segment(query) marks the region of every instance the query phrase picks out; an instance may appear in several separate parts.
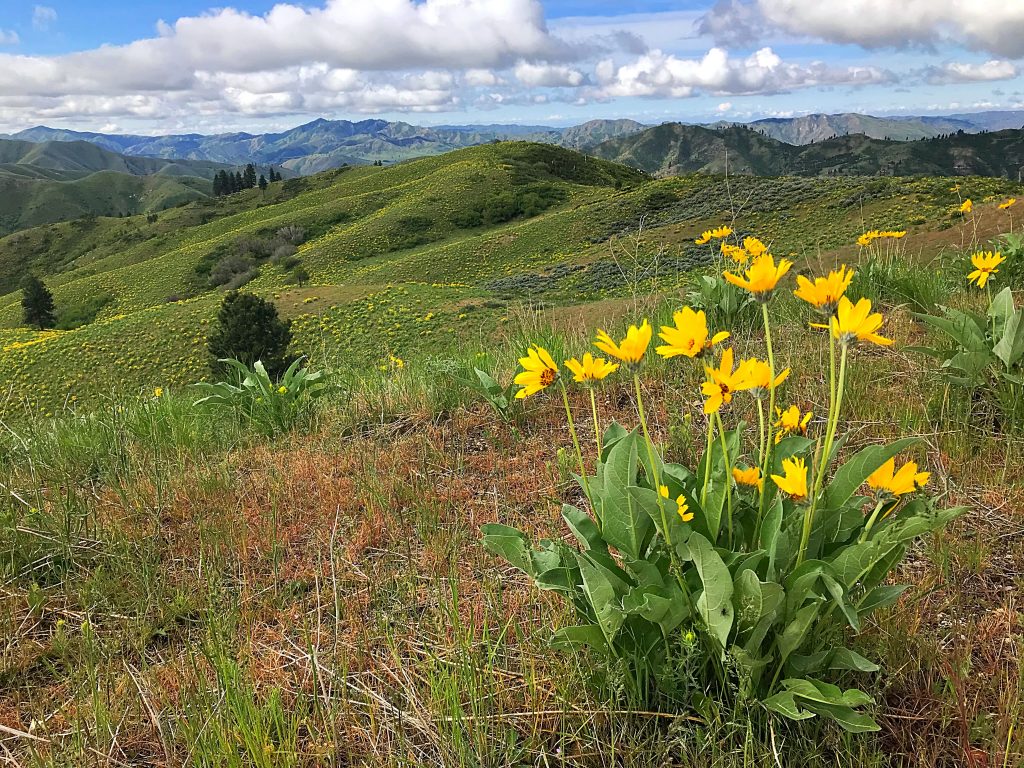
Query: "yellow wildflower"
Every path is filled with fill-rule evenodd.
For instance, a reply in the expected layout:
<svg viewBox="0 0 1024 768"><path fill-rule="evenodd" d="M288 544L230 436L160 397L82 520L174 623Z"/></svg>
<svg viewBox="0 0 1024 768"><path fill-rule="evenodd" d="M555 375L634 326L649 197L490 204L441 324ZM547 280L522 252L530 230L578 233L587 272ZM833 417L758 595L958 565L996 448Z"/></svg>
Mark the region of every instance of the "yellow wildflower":
<svg viewBox="0 0 1024 768"><path fill-rule="evenodd" d="M771 478L782 492L788 495L796 501L803 501L808 496L808 472L805 460L801 458L790 458L783 460L782 465L785 474L781 476L772 474Z"/></svg>
<svg viewBox="0 0 1024 768"><path fill-rule="evenodd" d="M969 197L960 205L959 212L963 214L971 213L973 210L973 202Z"/></svg>
<svg viewBox="0 0 1024 768"><path fill-rule="evenodd" d="M827 277L815 278L813 283L807 278L801 275L797 276L798 289L793 292L795 296L810 304L823 314L830 316L835 313L839 300L845 293L856 274L844 265L837 271L831 271Z"/></svg>
<svg viewBox="0 0 1024 768"><path fill-rule="evenodd" d="M763 488L763 481L760 471L757 467L742 469L735 467L732 470L733 480L739 485L743 485L752 487L756 487L759 491Z"/></svg>
<svg viewBox="0 0 1024 768"><path fill-rule="evenodd" d="M582 361L575 358L565 361L565 365L574 375L574 381L581 383L590 383L602 380L620 368L619 364L612 363L602 358L594 358L590 352L583 355Z"/></svg>
<svg viewBox="0 0 1024 768"><path fill-rule="evenodd" d="M723 330L710 338L705 311L695 311L689 307L684 307L673 315L675 326L662 326L659 337L667 343L656 348L656 352L663 357L670 358L682 355L691 358L699 357L716 345L727 339L731 335Z"/></svg>
<svg viewBox="0 0 1024 768"><path fill-rule="evenodd" d="M997 207L1001 210L1006 210L1010 208L1016 204L1017 199L1011 197Z"/></svg>
<svg viewBox="0 0 1024 768"><path fill-rule="evenodd" d="M689 511L689 507L684 495L679 495L675 500L677 508L677 512L683 522L691 522L694 518L694 514ZM666 499L670 498L668 486L660 485L659 490L659 494Z"/></svg>
<svg viewBox="0 0 1024 768"><path fill-rule="evenodd" d="M776 437L776 443L778 443L787 436L797 434L806 435L809 423L813 417L813 412L808 411L806 414L802 414L800 410L796 405L792 405L785 412L777 408L776 412L778 419L775 423L775 426L778 430Z"/></svg>
<svg viewBox="0 0 1024 768"><path fill-rule="evenodd" d="M868 477L867 482L870 487L882 494L897 497L922 489L928 482L930 478L930 472L918 472L918 465L912 461L907 462L897 472L895 466L895 458L891 458L877 470Z"/></svg>
<svg viewBox="0 0 1024 768"><path fill-rule="evenodd" d="M522 388L516 393L516 399L523 399L543 390L555 382L559 374L558 368L548 351L542 347L535 345L529 349L526 357L520 358L519 362L524 370L517 375L513 381Z"/></svg>
<svg viewBox="0 0 1024 768"><path fill-rule="evenodd" d="M699 245L703 245L709 243L713 237L713 232L710 230L705 230L699 237L694 240L695 244Z"/></svg>
<svg viewBox="0 0 1024 768"><path fill-rule="evenodd" d="M741 375L742 371L738 368L734 370L734 350L730 347L723 352L718 369L704 366L708 379L702 384L701 389L706 399L703 412L710 414L718 412L723 405L731 403L734 393L748 388Z"/></svg>
<svg viewBox="0 0 1024 768"><path fill-rule="evenodd" d="M728 257L738 264L745 264L749 259L749 255L747 251L741 247L735 246L723 241L720 246L722 254Z"/></svg>
<svg viewBox="0 0 1024 768"><path fill-rule="evenodd" d="M777 266L772 255L766 253L754 260L745 274L745 278L728 272L724 273L725 280L752 293L759 301L766 301L779 282L788 272L792 266L791 261L782 258Z"/></svg>
<svg viewBox="0 0 1024 768"><path fill-rule="evenodd" d="M639 328L635 325L631 325L627 331L626 337L617 345L604 330L598 330L595 345L604 352L630 365L638 365L644 357L652 338L653 330L646 318Z"/></svg>
<svg viewBox="0 0 1024 768"><path fill-rule="evenodd" d="M745 389L749 390L754 397L760 399L768 395L772 389L775 389L788 378L790 371L789 367L777 375L773 381L769 363L755 358L751 358L740 363L738 370L739 378L743 380Z"/></svg>
<svg viewBox="0 0 1024 768"><path fill-rule="evenodd" d="M867 341L878 345L887 346L892 344L893 340L878 336L876 332L884 322L882 314L870 312L872 307L870 299L862 298L854 305L847 297L843 296L839 302L836 315L832 317L829 326L814 324L814 327L830 327L833 335L842 345L849 345L858 341Z"/></svg>
<svg viewBox="0 0 1024 768"><path fill-rule="evenodd" d="M728 237L734 232L731 228L727 226L724 226L713 229L711 233L712 237L716 239L723 239Z"/></svg>
<svg viewBox="0 0 1024 768"><path fill-rule="evenodd" d="M160 398L163 396L164 392L163 388L158 386L154 390L154 397L156 398Z"/></svg>
<svg viewBox="0 0 1024 768"><path fill-rule="evenodd" d="M750 257L755 259L767 253L767 246L759 239L755 237L746 237L743 242L743 247Z"/></svg>
<svg viewBox="0 0 1024 768"><path fill-rule="evenodd" d="M967 276L969 281L976 284L980 288L984 288L990 278L998 272L998 268L1005 260L1001 253L988 251L975 253L971 257L971 262L976 269Z"/></svg>

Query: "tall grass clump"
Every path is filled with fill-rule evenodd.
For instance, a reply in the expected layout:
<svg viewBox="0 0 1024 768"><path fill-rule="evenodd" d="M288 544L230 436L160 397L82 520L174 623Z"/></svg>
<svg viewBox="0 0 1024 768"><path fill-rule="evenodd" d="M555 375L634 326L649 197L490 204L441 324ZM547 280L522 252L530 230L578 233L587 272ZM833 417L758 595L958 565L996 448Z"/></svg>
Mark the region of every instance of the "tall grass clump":
<svg viewBox="0 0 1024 768"><path fill-rule="evenodd" d="M870 712L875 700L859 687L842 687L853 675L879 672L879 667L845 642L875 610L893 604L906 588L886 583L914 540L949 523L965 509L940 509L925 490L930 477L905 455L917 442L913 437L864 448L843 461L845 396L856 367L858 346L890 346L891 342L877 333L884 321L867 298L853 302L845 295L855 275L845 267L813 281L801 276L795 295L816 310L828 352L829 409L823 426L811 430L812 415L784 402L781 389L791 372L776 356L770 301L792 265L763 249L755 256L746 248L732 257L744 271L724 274L725 281L747 294L759 311L765 344L759 355L741 358L725 329L712 333L705 312L684 306L660 332L659 356L703 367L704 451L691 466L673 462L651 436L643 380L654 330L647 320L631 326L620 341L599 330L595 344L609 358L568 359L564 364L575 382L593 388L612 375L625 375L635 397L636 425L606 424L589 437L578 433L561 364L544 346L530 346L517 379L520 399L551 390L558 394L575 451L583 503L563 505L562 517L577 546L553 538L532 543L524 533L499 523L483 526L483 545L529 576L538 588L559 594L572 606L577 622L554 632L553 645L573 653L588 653L597 687L635 706L674 713L691 707L710 722L719 713L752 713L758 708L790 720L826 717L852 733L879 729ZM758 421L752 428L736 414L740 399L750 397Z"/></svg>

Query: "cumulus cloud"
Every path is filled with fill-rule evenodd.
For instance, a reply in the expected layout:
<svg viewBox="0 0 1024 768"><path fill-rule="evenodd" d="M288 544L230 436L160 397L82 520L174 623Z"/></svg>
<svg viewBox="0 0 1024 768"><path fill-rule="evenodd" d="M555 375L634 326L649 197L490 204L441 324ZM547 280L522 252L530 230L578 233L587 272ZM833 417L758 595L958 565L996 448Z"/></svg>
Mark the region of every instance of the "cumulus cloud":
<svg viewBox="0 0 1024 768"><path fill-rule="evenodd" d="M927 68L923 73L929 82L937 84L954 83L989 82L1012 79L1018 76L1020 70L1014 63L1004 60L991 60L980 64L951 62L940 66Z"/></svg>
<svg viewBox="0 0 1024 768"><path fill-rule="evenodd" d="M1004 0L899 0L844 0L840 2L824 2L820 0L720 0L701 22L701 30L722 40L734 39L737 34L756 37L772 30L813 37L835 43L852 44L871 49L919 46L934 47L951 43L1009 58L1024 57L1024 2Z"/></svg>
<svg viewBox="0 0 1024 768"><path fill-rule="evenodd" d="M785 62L770 48L763 48L744 59L731 58L725 49L713 47L702 59L684 59L656 50L637 58L634 62L616 68L611 61L602 62L597 69L603 95L614 97L657 97L684 98L694 95L698 90L715 94L742 95L760 93L772 93L820 85L864 85L890 81L892 74L872 67L833 68L820 62L803 65Z"/></svg>
<svg viewBox="0 0 1024 768"><path fill-rule="evenodd" d="M58 17L57 11L51 7L40 5L36 5L33 10L32 23L34 28L41 31L46 31L57 21Z"/></svg>
<svg viewBox="0 0 1024 768"><path fill-rule="evenodd" d="M578 87L584 83L585 77L582 72L568 66L543 63L536 64L523 61L516 65L514 72L516 79L522 84L529 87Z"/></svg>

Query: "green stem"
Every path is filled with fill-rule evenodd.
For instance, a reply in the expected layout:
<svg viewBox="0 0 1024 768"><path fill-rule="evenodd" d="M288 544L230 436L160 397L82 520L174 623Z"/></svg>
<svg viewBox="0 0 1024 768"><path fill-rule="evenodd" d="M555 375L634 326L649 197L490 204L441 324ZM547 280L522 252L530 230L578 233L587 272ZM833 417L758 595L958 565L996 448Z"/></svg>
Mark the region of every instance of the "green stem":
<svg viewBox="0 0 1024 768"><path fill-rule="evenodd" d="M797 565L801 564L804 560L813 526L820 494L832 452L840 413L844 396L849 348L847 344L843 344L842 348L838 381L836 387L835 396L830 404L830 409L823 452L815 470L814 482L811 499L806 511L798 556Z"/></svg>
<svg viewBox="0 0 1024 768"><path fill-rule="evenodd" d="M707 426L707 441L706 450L704 458L705 466L701 498L701 505L702 511L706 509L706 501L710 480L714 431L713 419L709 415Z"/></svg>
<svg viewBox="0 0 1024 768"><path fill-rule="evenodd" d="M865 527L859 539L859 543L862 543L866 541L872 528L876 521L884 505L884 501L879 501L876 506Z"/></svg>
<svg viewBox="0 0 1024 768"><path fill-rule="evenodd" d="M660 492L661 482L655 457L653 444L650 437L643 402L640 381L638 373L634 372L633 376L637 403L638 414L647 449L651 470L654 489L657 495L664 534L670 553L671 560L675 562L675 556L673 544L667 522L664 500Z"/></svg>
<svg viewBox="0 0 1024 768"><path fill-rule="evenodd" d="M568 398L567 389L560 378L559 383L562 395L563 402L567 416L568 424L579 465L580 475L587 498L593 502L590 491L587 475L577 434Z"/></svg>
<svg viewBox="0 0 1024 768"><path fill-rule="evenodd" d="M732 466L730 461L724 425L718 412L715 415L717 422L725 466L725 479L727 495L727 506L729 542L731 549L734 540L733 529L733 510L732 487Z"/></svg>
<svg viewBox="0 0 1024 768"><path fill-rule="evenodd" d="M757 402L759 422L759 451L758 458L759 466L763 466L765 461L765 456L766 446L765 442L766 434L766 428L764 408L764 404L762 398L757 398Z"/></svg>
<svg viewBox="0 0 1024 768"><path fill-rule="evenodd" d="M764 452L760 469L763 481L762 490L758 506L757 521L755 528L759 531L762 517L765 513L768 485L767 480L770 473L770 465L774 432L774 420L776 397L776 389L775 384L776 372L767 302L761 304L770 375L768 418Z"/></svg>
<svg viewBox="0 0 1024 768"><path fill-rule="evenodd" d="M590 397L592 409L592 415L595 433L595 438L596 442L598 459L600 460L603 450L601 435L595 396L594 388L590 387Z"/></svg>

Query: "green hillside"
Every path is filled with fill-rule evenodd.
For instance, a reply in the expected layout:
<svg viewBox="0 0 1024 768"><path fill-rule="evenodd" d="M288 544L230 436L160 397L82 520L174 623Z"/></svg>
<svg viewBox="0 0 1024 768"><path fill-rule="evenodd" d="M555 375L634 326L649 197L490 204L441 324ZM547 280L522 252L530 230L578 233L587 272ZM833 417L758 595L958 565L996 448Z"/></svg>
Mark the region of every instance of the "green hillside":
<svg viewBox="0 0 1024 768"><path fill-rule="evenodd" d="M774 240L777 252L809 255L850 245L866 227L929 229L953 224L960 199L946 180L722 177L698 175L653 181L632 170L551 146L521 142L482 146L386 168L358 167L273 185L265 197L257 191L167 211L154 222L138 217L76 222L22 232L0 240L0 321L3 327L0 387L19 393L31 391L29 407L51 413L69 397L90 403L116 389L136 391L160 384L183 384L196 380L205 370L205 331L224 290L211 282L219 267L286 227L301 230L303 240L291 261L247 257L245 272L230 276L249 290L275 299L296 323L295 351L356 369L398 356L420 355L424 336L439 344L494 328L516 302L569 303L622 295L624 269L615 239L644 225L652 242L664 246L654 270L641 274L647 288L671 290L708 258L708 251L691 242L706 226L735 218L734 227ZM38 335L18 328L22 317L17 282L28 266L45 275L61 312L81 328ZM970 179L970 194L979 199L1018 192L1020 186L995 179ZM298 265L308 273L308 281L295 285Z"/></svg>
<svg viewBox="0 0 1024 768"><path fill-rule="evenodd" d="M714 129L676 123L668 123L634 134L615 138L588 149L591 154L659 175L671 175L697 172L766 175L833 176L839 175L870 176L886 175L921 176L993 176L1017 179L1024 160L1024 130L1007 130L991 133L959 133L910 141L891 141L871 138L861 134L842 136L800 146L785 143L746 126L728 126Z"/></svg>

